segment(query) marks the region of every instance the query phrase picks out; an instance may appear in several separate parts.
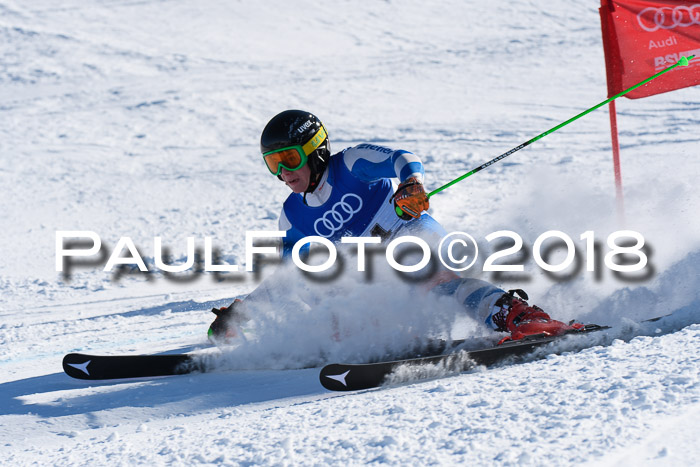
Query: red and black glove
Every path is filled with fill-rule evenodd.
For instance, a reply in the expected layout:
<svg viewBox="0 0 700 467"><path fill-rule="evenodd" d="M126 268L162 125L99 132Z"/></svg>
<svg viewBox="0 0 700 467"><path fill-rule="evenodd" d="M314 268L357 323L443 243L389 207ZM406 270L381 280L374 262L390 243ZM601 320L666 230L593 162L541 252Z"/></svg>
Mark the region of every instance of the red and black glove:
<svg viewBox="0 0 700 467"><path fill-rule="evenodd" d="M402 219L408 220L420 217L422 212L429 209L429 201L422 183L415 177L410 177L399 185L396 191L392 197L396 214Z"/></svg>

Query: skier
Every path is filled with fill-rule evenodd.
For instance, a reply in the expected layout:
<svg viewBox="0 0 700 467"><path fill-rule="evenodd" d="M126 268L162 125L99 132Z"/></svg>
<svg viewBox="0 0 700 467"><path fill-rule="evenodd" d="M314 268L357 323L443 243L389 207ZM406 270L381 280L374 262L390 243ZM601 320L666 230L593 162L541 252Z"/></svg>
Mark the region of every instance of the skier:
<svg viewBox="0 0 700 467"><path fill-rule="evenodd" d="M262 158L270 173L286 184L293 191L284 202L279 220L279 231L285 231L281 251L283 257L288 257L297 241L308 236L322 236L335 243L345 236L374 236L386 240L418 232L439 237L447 232L427 213L429 201L423 186L424 168L419 158L410 152L372 144L361 144L332 155L327 130L315 115L302 110L286 110L273 117L265 127L261 136ZM558 335L582 327L579 323L569 325L552 319L540 307L527 305L528 296L520 289L507 292L483 280L461 278L447 269L434 275L428 285L433 293L454 296L472 316L496 331L511 333L504 340L515 340L534 334ZM209 335L214 341L237 336L237 325L251 318L244 302L238 298L229 307L211 310L218 316L209 328ZM399 179L398 187L394 188L393 179ZM255 295L258 288L246 300Z"/></svg>

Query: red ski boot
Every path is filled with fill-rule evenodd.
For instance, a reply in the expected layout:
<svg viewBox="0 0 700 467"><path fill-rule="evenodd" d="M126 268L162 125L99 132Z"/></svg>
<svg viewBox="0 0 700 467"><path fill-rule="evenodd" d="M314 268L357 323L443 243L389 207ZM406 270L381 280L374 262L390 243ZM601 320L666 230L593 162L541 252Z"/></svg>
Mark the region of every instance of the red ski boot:
<svg viewBox="0 0 700 467"><path fill-rule="evenodd" d="M510 290L497 301L493 307L501 308L493 313L492 320L499 331L511 332L510 336L505 337L499 341L499 345L510 340L518 340L530 336L555 336L584 329L584 324L574 323L567 324L553 319L538 306L529 306L526 301L529 296L521 289ZM516 294L522 298L516 298Z"/></svg>

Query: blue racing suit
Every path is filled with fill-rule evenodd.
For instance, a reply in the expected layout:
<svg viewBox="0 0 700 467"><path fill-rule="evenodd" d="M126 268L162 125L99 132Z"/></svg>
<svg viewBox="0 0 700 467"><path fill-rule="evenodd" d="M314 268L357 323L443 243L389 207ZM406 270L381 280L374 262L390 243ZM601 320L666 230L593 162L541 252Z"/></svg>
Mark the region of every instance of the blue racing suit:
<svg viewBox="0 0 700 467"><path fill-rule="evenodd" d="M397 178L401 181L413 176L422 180L424 172L423 165L415 155L403 150L395 151L381 146L362 144L331 156L327 169L313 193L308 193L304 201L301 194L291 193L284 203L279 222L279 229L287 232L283 244L283 256L288 256L293 246L298 240L307 236L319 236L327 238L333 242L339 242L342 236L375 236L387 238L408 221L400 219L395 213L390 199L395 189L392 178Z"/></svg>
<svg viewBox="0 0 700 467"><path fill-rule="evenodd" d="M408 234L416 228L433 234L438 239L446 234L441 225L426 213L416 220L402 220L396 215L391 198L395 190L393 179L398 179L401 183L412 176L423 182L424 168L419 158L410 152L369 144L360 144L333 155L316 189L305 197L296 193L291 193L284 203L279 221L279 230L287 232L282 244L282 257L289 257L295 243L306 236L321 236L335 243L345 236L372 236L384 239ZM506 292L490 283L476 279L465 279L444 270L438 280L431 282L433 292L443 295L453 295L474 317L492 327L497 328L490 318L494 310L494 302Z"/></svg>

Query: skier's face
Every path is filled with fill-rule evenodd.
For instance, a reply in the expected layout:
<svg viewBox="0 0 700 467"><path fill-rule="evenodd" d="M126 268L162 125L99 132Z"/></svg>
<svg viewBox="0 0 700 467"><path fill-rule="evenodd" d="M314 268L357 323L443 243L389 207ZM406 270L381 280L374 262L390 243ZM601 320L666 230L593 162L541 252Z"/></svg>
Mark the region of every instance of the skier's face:
<svg viewBox="0 0 700 467"><path fill-rule="evenodd" d="M283 167L280 175L282 179L291 190L295 193L303 193L309 185L310 177L310 169L308 164L295 171L290 171Z"/></svg>

